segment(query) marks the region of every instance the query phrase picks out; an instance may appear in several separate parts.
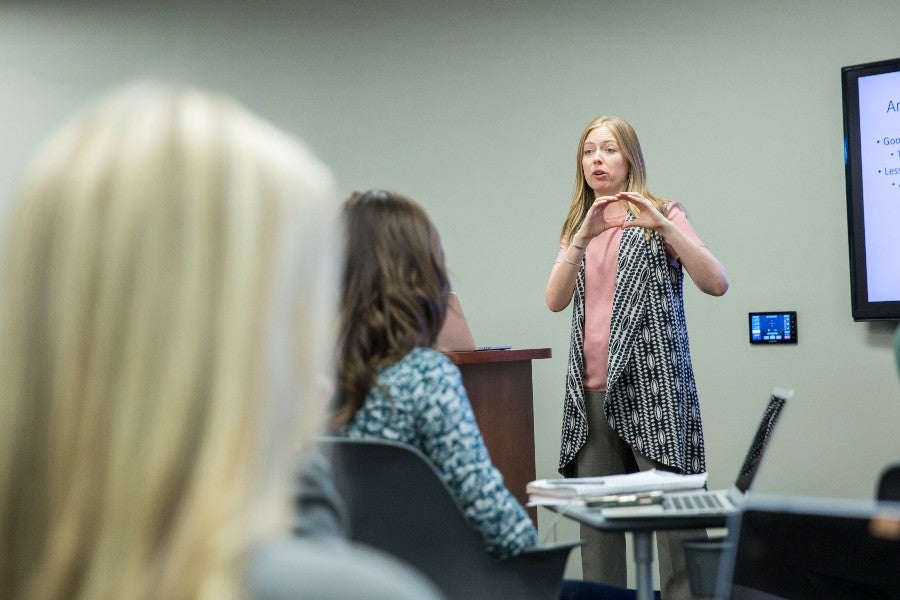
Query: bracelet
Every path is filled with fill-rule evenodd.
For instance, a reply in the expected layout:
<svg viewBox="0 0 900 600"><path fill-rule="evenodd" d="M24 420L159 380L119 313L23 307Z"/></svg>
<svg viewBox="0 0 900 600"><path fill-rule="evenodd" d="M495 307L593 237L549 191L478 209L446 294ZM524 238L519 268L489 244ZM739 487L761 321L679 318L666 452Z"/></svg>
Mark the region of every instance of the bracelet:
<svg viewBox="0 0 900 600"><path fill-rule="evenodd" d="M579 263L578 263L571 261L564 255L563 258L565 262L571 265L576 266L580 266Z"/></svg>

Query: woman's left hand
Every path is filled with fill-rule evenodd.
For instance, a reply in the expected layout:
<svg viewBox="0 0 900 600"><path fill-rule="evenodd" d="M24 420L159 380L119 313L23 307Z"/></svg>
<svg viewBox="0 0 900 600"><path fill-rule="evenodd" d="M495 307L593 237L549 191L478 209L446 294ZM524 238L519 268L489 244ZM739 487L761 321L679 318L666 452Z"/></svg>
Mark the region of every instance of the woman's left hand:
<svg viewBox="0 0 900 600"><path fill-rule="evenodd" d="M615 195L620 200L625 200L632 206L638 209L635 215L635 219L631 221L627 221L621 226L626 227L642 227L657 230L669 223L668 219L660 212L654 204L638 192L622 192Z"/></svg>
<svg viewBox="0 0 900 600"><path fill-rule="evenodd" d="M617 199L626 201L639 211L635 219L624 223L622 227L640 227L656 230L671 247L673 252L700 290L714 296L721 296L728 290L727 276L721 263L705 246L694 243L671 221L657 209L653 203L636 191L616 194Z"/></svg>

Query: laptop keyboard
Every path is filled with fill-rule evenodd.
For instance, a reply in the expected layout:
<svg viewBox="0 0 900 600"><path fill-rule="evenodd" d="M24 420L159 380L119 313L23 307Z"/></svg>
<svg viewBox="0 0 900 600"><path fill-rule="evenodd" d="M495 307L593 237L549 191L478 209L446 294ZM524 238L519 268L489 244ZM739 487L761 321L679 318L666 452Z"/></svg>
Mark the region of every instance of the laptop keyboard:
<svg viewBox="0 0 900 600"><path fill-rule="evenodd" d="M711 494L702 494L699 495L665 496L664 501L666 508L681 510L703 509L714 508L722 508L723 506L718 496Z"/></svg>

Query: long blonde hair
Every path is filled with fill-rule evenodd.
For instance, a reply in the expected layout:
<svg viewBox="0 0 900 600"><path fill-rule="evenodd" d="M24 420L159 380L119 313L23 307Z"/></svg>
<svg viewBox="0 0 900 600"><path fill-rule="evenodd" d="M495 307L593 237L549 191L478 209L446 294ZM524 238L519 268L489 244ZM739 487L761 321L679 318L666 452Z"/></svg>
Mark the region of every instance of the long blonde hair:
<svg viewBox="0 0 900 600"><path fill-rule="evenodd" d="M583 130L577 148L575 181L571 203L561 230L561 238L570 243L595 198L594 193L585 180L582 164L583 149L587 136L596 128L606 126L614 137L629 166L624 191L638 192L655 204L658 209L665 214L665 208L669 201L653 196L648 187L645 162L639 140L633 128L627 121L615 116L600 116L591 121Z"/></svg>
<svg viewBox="0 0 900 600"><path fill-rule="evenodd" d="M228 99L195 90L137 84L115 94L79 116L53 136L31 164L9 222L0 305L0 598L227 598L241 595L238 565L248 546L286 525L290 514L288 480L294 447L321 424L323 392L314 383L329 366L320 360L331 339L338 259L333 251L335 214L331 174L304 147Z"/></svg>

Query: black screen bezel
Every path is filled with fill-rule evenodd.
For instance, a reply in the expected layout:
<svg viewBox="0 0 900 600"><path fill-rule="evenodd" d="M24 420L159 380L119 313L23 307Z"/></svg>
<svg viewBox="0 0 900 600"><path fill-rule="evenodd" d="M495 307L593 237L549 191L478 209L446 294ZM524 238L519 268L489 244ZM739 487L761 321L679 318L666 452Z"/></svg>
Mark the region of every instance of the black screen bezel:
<svg viewBox="0 0 900 600"><path fill-rule="evenodd" d="M860 138L859 99L858 80L863 77L900 71L900 58L841 67L844 132L844 152L850 273L851 313L854 321L863 321L889 319L900 319L900 301L869 302L868 296L865 238L864 203L862 182Z"/></svg>

